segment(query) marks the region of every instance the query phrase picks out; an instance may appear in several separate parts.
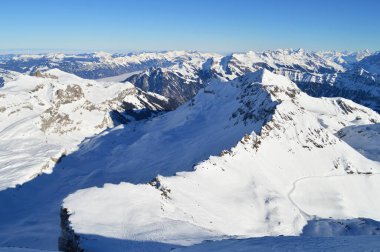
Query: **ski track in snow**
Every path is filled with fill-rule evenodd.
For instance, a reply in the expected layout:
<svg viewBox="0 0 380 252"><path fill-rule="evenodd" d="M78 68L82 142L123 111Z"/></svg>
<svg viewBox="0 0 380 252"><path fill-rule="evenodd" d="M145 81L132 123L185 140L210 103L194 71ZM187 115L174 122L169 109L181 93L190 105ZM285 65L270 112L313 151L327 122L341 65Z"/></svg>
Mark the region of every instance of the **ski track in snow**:
<svg viewBox="0 0 380 252"><path fill-rule="evenodd" d="M290 191L287 193L287 197L292 204L297 208L298 208L300 212L304 215L305 218L309 220L313 219L313 215L310 214L303 210L295 201L292 197L292 195L294 192L298 183L305 180L320 178L330 178L335 177L360 176L366 177L367 176L376 176L380 175L380 173L374 173L374 174L367 175L369 174L354 174L356 175L350 174L331 175L321 176L310 176L302 177L297 179L292 183L292 187Z"/></svg>

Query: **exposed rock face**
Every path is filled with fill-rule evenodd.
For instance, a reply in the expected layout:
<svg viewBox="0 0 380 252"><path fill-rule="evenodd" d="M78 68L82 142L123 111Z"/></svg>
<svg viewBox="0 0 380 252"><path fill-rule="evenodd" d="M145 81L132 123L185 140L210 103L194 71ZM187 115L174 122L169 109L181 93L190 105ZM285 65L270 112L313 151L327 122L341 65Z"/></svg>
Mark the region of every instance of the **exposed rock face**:
<svg viewBox="0 0 380 252"><path fill-rule="evenodd" d="M134 75L124 80L130 82L137 87L145 91L157 93L166 97L170 99L174 102L174 106L176 107L184 103L193 97L200 89L204 87L204 82L200 73L196 72L196 78L190 79L180 73L169 71L164 71L160 68L155 69L151 69L143 73Z"/></svg>
<svg viewBox="0 0 380 252"><path fill-rule="evenodd" d="M82 88L78 85L70 85L65 89L60 89L56 91L56 95L61 104L65 104L70 103L74 101L76 101L84 97L84 94Z"/></svg>
<svg viewBox="0 0 380 252"><path fill-rule="evenodd" d="M60 215L60 220L61 234L58 241L58 248L60 251L69 252L83 252L84 250L80 248L79 241L79 236L75 234L73 230L70 225L69 216L67 209L63 208L61 208Z"/></svg>
<svg viewBox="0 0 380 252"><path fill-rule="evenodd" d="M37 77L41 78L45 78L58 79L58 77L54 75L46 73L40 72L42 71L37 70L36 72L31 75Z"/></svg>
<svg viewBox="0 0 380 252"><path fill-rule="evenodd" d="M342 97L350 99L358 103L371 108L380 113L380 80L375 75L360 70L352 70L342 73L335 74L334 76L325 76L319 80L315 78L305 79L300 79L295 81L300 89L312 96L317 97Z"/></svg>
<svg viewBox="0 0 380 252"><path fill-rule="evenodd" d="M60 112L57 108L52 107L48 109L41 115L41 130L45 132L49 131L53 133L63 134L64 133L75 130L75 126L72 125L75 122L72 120L68 114Z"/></svg>

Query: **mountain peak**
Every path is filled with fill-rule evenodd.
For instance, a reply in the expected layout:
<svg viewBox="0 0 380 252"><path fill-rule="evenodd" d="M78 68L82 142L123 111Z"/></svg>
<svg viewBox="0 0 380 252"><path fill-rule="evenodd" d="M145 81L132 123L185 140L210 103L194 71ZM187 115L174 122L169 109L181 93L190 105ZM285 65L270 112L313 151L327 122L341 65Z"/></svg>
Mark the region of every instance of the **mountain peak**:
<svg viewBox="0 0 380 252"><path fill-rule="evenodd" d="M266 69L261 69L254 72L249 73L243 76L242 79L244 83L248 82L255 83L259 83L264 86L276 86L284 88L290 87L291 89L297 88L295 84L288 78L284 76L276 74Z"/></svg>

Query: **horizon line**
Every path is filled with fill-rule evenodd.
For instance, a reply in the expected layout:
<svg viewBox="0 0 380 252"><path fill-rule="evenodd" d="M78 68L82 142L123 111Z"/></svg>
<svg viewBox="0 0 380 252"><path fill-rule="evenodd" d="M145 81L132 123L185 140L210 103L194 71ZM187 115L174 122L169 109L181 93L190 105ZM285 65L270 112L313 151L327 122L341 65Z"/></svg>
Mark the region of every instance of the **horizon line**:
<svg viewBox="0 0 380 252"><path fill-rule="evenodd" d="M373 53L380 52L380 50L363 49L359 50L350 50L346 49L340 50L327 49L313 50L301 48L280 48L260 50L256 50L252 49L239 51L213 51L188 49L184 50L172 49L159 50L155 50L121 49L99 48L85 49L77 48L79 49L67 48L16 48L4 49L0 48L0 55L30 55L34 54L41 55L52 53L73 54L90 54L100 52L104 52L112 54L123 53L121 54L138 53L154 53L177 52L188 52L209 53L213 53L225 55L236 53L242 53L255 52L260 53L268 51L275 51L286 50L297 51L302 50L302 51L315 53L318 52L336 52L347 53L364 52L368 52Z"/></svg>

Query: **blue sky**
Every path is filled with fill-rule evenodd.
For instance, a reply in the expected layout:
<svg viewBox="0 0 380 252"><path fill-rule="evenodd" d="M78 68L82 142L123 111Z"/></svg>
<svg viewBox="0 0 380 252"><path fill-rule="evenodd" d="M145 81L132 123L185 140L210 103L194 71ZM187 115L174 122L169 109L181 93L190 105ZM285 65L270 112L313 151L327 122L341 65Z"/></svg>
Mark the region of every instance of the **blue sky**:
<svg viewBox="0 0 380 252"><path fill-rule="evenodd" d="M25 49L48 51L86 51L103 50L124 52L129 51L192 50L222 52L274 49L279 48L304 48L310 50L332 49L337 50L380 50L380 1L375 0L228 0L80 0L1 0L0 5L0 51L4 52Z"/></svg>

